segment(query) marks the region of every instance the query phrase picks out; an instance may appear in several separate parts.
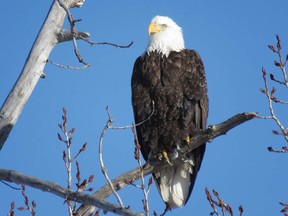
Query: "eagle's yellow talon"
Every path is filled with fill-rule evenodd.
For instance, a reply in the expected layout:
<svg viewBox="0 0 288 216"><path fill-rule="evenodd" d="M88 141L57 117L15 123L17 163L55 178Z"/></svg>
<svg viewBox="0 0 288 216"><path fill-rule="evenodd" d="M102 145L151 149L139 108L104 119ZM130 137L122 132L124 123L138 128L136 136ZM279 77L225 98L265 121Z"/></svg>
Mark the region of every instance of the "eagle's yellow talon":
<svg viewBox="0 0 288 216"><path fill-rule="evenodd" d="M173 165L170 161L168 155L166 151L163 151L162 154L167 163L172 166Z"/></svg>
<svg viewBox="0 0 288 216"><path fill-rule="evenodd" d="M190 136L188 135L185 140L186 140L186 141L189 145L190 141Z"/></svg>

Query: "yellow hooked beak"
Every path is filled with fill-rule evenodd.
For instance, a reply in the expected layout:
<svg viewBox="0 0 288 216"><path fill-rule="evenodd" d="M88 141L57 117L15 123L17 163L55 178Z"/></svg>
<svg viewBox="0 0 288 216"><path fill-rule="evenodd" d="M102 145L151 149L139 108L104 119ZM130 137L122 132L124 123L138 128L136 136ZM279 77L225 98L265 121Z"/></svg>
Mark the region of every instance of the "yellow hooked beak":
<svg viewBox="0 0 288 216"><path fill-rule="evenodd" d="M150 35L154 33L157 33L161 31L161 28L159 27L160 26L155 23L150 23L149 27L148 28L148 34Z"/></svg>

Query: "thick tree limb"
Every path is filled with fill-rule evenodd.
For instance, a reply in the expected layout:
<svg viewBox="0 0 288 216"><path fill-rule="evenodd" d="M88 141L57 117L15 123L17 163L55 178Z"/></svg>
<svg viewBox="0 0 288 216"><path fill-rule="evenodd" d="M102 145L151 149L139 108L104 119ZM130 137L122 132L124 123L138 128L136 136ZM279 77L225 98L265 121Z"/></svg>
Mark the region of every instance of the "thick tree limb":
<svg viewBox="0 0 288 216"><path fill-rule="evenodd" d="M179 152L180 153L178 158L207 142L211 142L215 138L226 133L233 128L243 123L256 117L258 115L255 113L242 113L234 116L223 122L216 125L211 125L202 133L200 133L190 139L190 145L182 146ZM165 162L161 161L154 161L149 163L154 165L152 166L145 166L145 165L140 168L138 167L125 173L111 181L115 190L119 190L125 187L130 183L133 182L141 177L141 170L143 173L143 177L158 169L165 167L170 165ZM92 195L98 198L104 199L111 195L112 193L111 187L107 183ZM87 205L82 205L77 211L76 216L87 216L95 211L95 207ZM173 159L171 162L173 163Z"/></svg>
<svg viewBox="0 0 288 216"><path fill-rule="evenodd" d="M27 101L43 73L44 68L51 52L54 47L58 42L58 36L61 30L64 20L66 13L64 9L59 5L58 1L54 0L51 7L47 17L31 49L28 57L20 75L17 81L5 101L1 108L0 113L0 151L3 146L10 132L17 121ZM76 0L66 0L65 3L71 7L77 6L82 1Z"/></svg>
<svg viewBox="0 0 288 216"><path fill-rule="evenodd" d="M106 211L112 212L119 215L135 216L139 216L141 215L133 211L128 208L122 208L118 205L113 204L102 199L95 198L91 195L81 193L72 191L59 185L49 181L47 181L30 176L11 170L0 169L0 179L3 180L20 184L24 184L34 188L39 189L46 192L52 193L62 198L71 200L88 205L92 205L102 209Z"/></svg>
<svg viewBox="0 0 288 216"><path fill-rule="evenodd" d="M82 206L77 211L76 216L87 216L95 211L95 206L99 208L119 214L128 215L136 215L138 214L128 209L124 209L117 205L104 201L109 196L112 194L111 186L107 184L102 187L92 195L86 195L81 193L73 192L54 183L29 176L14 171L8 170L0 169L0 180L3 180L20 184L24 184L45 191L52 193L65 199L70 199L82 203ZM196 135L190 139L190 145L180 146L179 154L179 158L196 148L202 145L206 142L210 142L215 138L226 133L233 128L247 121L257 117L256 113L240 113L219 124L210 126L204 131ZM123 174L111 181L115 190L120 190L141 177L141 171L143 176L147 175L160 169L166 166L171 166L165 161L154 160L140 168L138 167ZM171 160L172 164L173 160Z"/></svg>

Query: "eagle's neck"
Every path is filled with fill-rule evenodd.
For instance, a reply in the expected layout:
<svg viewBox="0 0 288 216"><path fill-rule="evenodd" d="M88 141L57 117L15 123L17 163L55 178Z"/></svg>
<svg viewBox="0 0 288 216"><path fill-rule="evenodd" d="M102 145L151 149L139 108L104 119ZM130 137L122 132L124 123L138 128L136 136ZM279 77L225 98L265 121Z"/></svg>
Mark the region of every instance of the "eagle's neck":
<svg viewBox="0 0 288 216"><path fill-rule="evenodd" d="M150 35L149 40L149 44L146 51L149 56L150 52L156 52L160 53L164 56L168 57L171 51L174 51L179 52L184 49L185 49L184 44L184 40L182 34L183 33L179 31L179 33L175 35L176 34L166 34L162 33L160 36L160 34L156 34Z"/></svg>

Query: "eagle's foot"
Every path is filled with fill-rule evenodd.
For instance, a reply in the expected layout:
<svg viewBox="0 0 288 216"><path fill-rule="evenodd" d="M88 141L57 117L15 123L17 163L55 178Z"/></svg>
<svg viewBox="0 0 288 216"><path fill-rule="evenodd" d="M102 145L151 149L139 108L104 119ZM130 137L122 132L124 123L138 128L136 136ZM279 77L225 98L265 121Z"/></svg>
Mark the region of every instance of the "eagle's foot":
<svg viewBox="0 0 288 216"><path fill-rule="evenodd" d="M177 143L176 148L172 148L169 152L168 157L170 160L173 160L179 157L179 153L178 152L180 149L179 145Z"/></svg>
<svg viewBox="0 0 288 216"><path fill-rule="evenodd" d="M188 136L190 135L186 136L185 140L189 146L190 142L190 136Z"/></svg>
<svg viewBox="0 0 288 216"><path fill-rule="evenodd" d="M163 150L162 155L168 164L172 166L173 165L170 161L168 155L166 151L164 151Z"/></svg>

